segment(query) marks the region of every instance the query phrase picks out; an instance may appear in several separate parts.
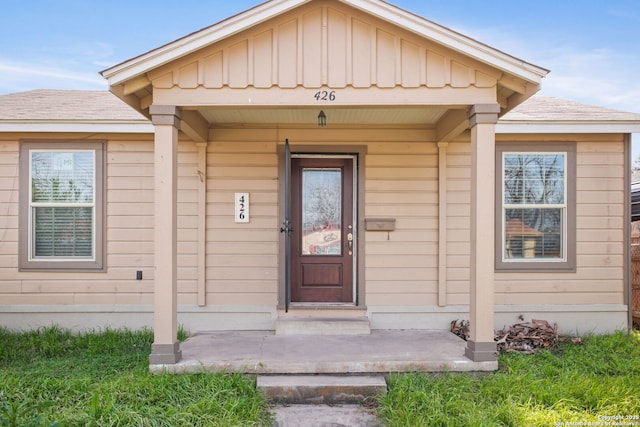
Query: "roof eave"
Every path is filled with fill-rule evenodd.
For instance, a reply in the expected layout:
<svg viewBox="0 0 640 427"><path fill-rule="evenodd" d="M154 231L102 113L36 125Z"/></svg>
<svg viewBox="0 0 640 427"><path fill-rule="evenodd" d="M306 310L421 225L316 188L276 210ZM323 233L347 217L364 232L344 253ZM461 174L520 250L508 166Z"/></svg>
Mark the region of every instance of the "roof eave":
<svg viewBox="0 0 640 427"><path fill-rule="evenodd" d="M219 41L294 8L312 0L272 0L258 5L241 13L181 38L177 40L104 70L99 73L107 79L110 86L115 86L158 67Z"/></svg>
<svg viewBox="0 0 640 427"><path fill-rule="evenodd" d="M63 120L57 121L35 120L25 120L21 121L0 121L0 133L96 133L119 134L151 134L155 131L153 125L148 121L92 121L88 120L82 121L75 121Z"/></svg>
<svg viewBox="0 0 640 427"><path fill-rule="evenodd" d="M110 86L116 86L132 78L142 75L151 70L210 45L306 3L312 0L273 0L261 4L239 14L134 58L102 71L100 74L107 79ZM549 73L547 69L528 63L417 15L380 0L338 0L343 3L371 14L383 20L391 22L409 31L442 44L454 50L539 86L542 79Z"/></svg>
<svg viewBox="0 0 640 427"><path fill-rule="evenodd" d="M496 133L501 134L505 134L566 133L614 133L623 134L640 132L640 122L636 121L607 121L603 120L597 121L537 121L499 121L496 126Z"/></svg>
<svg viewBox="0 0 640 427"><path fill-rule="evenodd" d="M373 0L339 0L345 3L374 15L381 19L389 21L407 30L434 41L444 44L450 48L480 61L491 65L501 70L514 75L532 83L540 84L542 79L548 74L550 70L534 65L505 53L469 37L415 14L383 1Z"/></svg>

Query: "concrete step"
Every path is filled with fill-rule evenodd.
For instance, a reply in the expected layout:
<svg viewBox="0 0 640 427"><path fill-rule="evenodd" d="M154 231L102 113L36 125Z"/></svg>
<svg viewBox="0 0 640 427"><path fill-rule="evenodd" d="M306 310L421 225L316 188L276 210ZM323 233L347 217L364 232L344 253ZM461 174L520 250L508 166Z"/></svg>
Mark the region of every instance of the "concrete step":
<svg viewBox="0 0 640 427"><path fill-rule="evenodd" d="M275 335L370 335L371 331L369 319L365 317L331 318L315 317L304 318L300 317L282 318L276 320L275 331Z"/></svg>
<svg viewBox="0 0 640 427"><path fill-rule="evenodd" d="M337 376L315 375L289 375L285 376L257 376L257 387L271 402L290 404L360 404L379 395L387 392L387 385L384 376Z"/></svg>

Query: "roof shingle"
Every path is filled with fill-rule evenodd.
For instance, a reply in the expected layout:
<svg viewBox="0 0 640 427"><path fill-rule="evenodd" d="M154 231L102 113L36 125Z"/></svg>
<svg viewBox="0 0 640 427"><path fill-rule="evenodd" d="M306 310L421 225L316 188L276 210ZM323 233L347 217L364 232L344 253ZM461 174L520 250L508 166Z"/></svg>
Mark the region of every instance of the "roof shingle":
<svg viewBox="0 0 640 427"><path fill-rule="evenodd" d="M128 122L149 123L148 119L132 108L110 92L106 91L66 90L46 90L42 89L3 95L0 95L0 122L22 122L26 121L57 122L85 122L94 123L117 122ZM544 122L631 122L640 123L640 114L599 107L553 97L535 95L500 118L500 123L519 122L539 123Z"/></svg>
<svg viewBox="0 0 640 427"><path fill-rule="evenodd" d="M32 90L24 92L14 93L0 96L0 121L45 121L49 122L64 121L85 122L136 121L147 122L147 118L142 115L111 93L106 91L68 90Z"/></svg>
<svg viewBox="0 0 640 427"><path fill-rule="evenodd" d="M618 121L631 121L640 122L640 114L615 110L607 108L584 104L568 100L547 96L535 95L516 107L512 110L500 118L500 122L519 121L539 122L542 121L560 121L564 122L599 121L613 122Z"/></svg>

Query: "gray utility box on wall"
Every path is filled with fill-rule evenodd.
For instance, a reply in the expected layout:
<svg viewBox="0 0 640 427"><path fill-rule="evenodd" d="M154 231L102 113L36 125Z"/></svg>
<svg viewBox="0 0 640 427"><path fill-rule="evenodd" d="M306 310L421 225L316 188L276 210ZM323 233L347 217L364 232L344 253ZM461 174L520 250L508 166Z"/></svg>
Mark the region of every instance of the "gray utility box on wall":
<svg viewBox="0 0 640 427"><path fill-rule="evenodd" d="M395 226L396 220L395 218L365 218L365 227L366 231L391 231L395 230Z"/></svg>

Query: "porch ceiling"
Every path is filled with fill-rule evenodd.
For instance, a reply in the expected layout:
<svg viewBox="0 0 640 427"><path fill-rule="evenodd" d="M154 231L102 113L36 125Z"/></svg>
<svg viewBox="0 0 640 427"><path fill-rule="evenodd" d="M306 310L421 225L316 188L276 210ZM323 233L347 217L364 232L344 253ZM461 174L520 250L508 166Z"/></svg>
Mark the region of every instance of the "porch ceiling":
<svg viewBox="0 0 640 427"><path fill-rule="evenodd" d="M449 109L444 107L416 107L410 108L404 107L390 108L386 107L382 108L338 108L323 106L311 107L281 108L232 108L208 109L198 110L204 119L212 125L218 125L231 124L235 125L248 124L317 125L319 112L323 110L327 118L327 125L392 125L405 126L409 125L430 126L436 125Z"/></svg>

